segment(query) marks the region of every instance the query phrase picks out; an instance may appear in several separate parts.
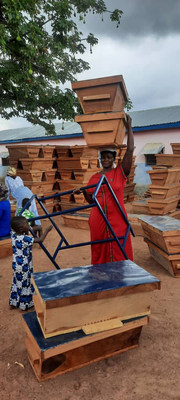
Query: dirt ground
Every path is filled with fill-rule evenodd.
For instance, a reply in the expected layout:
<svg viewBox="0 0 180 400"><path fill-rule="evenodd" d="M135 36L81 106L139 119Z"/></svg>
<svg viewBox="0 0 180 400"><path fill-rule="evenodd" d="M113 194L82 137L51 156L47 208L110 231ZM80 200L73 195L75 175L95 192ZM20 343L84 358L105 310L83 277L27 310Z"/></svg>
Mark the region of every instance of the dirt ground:
<svg viewBox="0 0 180 400"><path fill-rule="evenodd" d="M180 399L180 294L180 280L172 276L150 257L148 247L141 236L132 237L134 253L134 261L140 266L160 279L162 283L162 289L151 293L151 313L149 325L143 327L138 348L121 354L41 383L38 382L28 360L25 344L25 334L22 324L22 313L18 310L10 310L8 304L12 276L11 263L11 256L0 260L0 296L1 326L1 349L0 368L1 372L0 385L0 400L7 400L103 400L171 400ZM61 268L85 265L90 264L90 246L70 250L60 251L57 260ZM70 243L89 240L89 234L88 230L72 229L64 226L62 217L57 217L56 222L61 226L63 233ZM34 272L53 270L53 266L41 248L36 244L33 251ZM53 228L44 243L51 252L55 249L59 240L57 233ZM47 226L48 221L44 221L42 225Z"/></svg>

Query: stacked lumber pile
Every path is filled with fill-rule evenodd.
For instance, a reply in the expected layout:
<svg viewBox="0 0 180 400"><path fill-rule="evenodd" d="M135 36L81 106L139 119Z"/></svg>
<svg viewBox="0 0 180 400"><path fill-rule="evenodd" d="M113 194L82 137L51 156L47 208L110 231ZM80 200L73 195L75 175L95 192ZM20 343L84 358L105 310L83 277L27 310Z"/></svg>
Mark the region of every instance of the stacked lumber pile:
<svg viewBox="0 0 180 400"><path fill-rule="evenodd" d="M180 277L180 221L171 217L167 216L145 216L139 216L144 234L144 240L148 245L151 256L160 264L169 271L172 276L176 277Z"/></svg>
<svg viewBox="0 0 180 400"><path fill-rule="evenodd" d="M25 185L31 190L33 194L37 194L39 198L45 196L49 196L56 193L53 188L56 181L57 168L56 159L55 146L27 145L7 145L9 153L9 164L17 169L17 176L21 177ZM54 203L53 199L43 201L48 213L53 213ZM40 215L45 214L41 207L37 203L37 208Z"/></svg>
<svg viewBox="0 0 180 400"><path fill-rule="evenodd" d="M70 268L62 270L43 272L33 274L32 281L36 291L34 299L35 312L23 314L23 321L26 333L26 345L30 363L39 381L46 380L116 354L132 349L138 346L140 334L143 326L148 324L152 291L160 288L160 281L143 269L131 261L127 260L118 262Z"/></svg>
<svg viewBox="0 0 180 400"><path fill-rule="evenodd" d="M176 218L180 218L180 211L177 209L180 198L180 144L171 144L174 154L156 154L156 160L157 164L153 168L152 170L147 172L150 176L152 184L149 187L150 197L141 201L135 202L133 204L133 212L142 214L163 215L171 215Z"/></svg>

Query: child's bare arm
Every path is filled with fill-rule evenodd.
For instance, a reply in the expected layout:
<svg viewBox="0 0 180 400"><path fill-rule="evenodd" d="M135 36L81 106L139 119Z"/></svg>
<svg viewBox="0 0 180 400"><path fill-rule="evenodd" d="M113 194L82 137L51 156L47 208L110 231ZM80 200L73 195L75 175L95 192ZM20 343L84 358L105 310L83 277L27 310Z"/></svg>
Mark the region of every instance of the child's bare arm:
<svg viewBox="0 0 180 400"><path fill-rule="evenodd" d="M38 236L39 238L42 234L42 226L40 225L34 225L32 228L34 232L38 234Z"/></svg>
<svg viewBox="0 0 180 400"><path fill-rule="evenodd" d="M42 243L51 229L52 229L52 225L49 225L42 234L42 232L41 231L40 237L36 237L34 240L34 243Z"/></svg>

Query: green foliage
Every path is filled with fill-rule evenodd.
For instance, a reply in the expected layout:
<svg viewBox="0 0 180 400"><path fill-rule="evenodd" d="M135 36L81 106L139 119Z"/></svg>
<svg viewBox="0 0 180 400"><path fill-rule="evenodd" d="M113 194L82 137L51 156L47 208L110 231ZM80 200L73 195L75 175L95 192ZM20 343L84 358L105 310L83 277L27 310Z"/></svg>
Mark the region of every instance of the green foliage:
<svg viewBox="0 0 180 400"><path fill-rule="evenodd" d="M85 52L87 43L92 52L92 47L99 42L91 32L85 39L78 28L78 21L86 21L87 13L96 13L102 16L104 12L109 12L111 20L116 22L119 27L122 10L108 11L103 0L0 0L0 115L4 118L9 119L14 116L23 117L31 123L44 126L47 134L55 134L55 129L52 120L57 119L72 120L78 108L78 101L73 91L69 89L61 90L60 85L75 81L75 75L90 68L88 63L79 56Z"/></svg>

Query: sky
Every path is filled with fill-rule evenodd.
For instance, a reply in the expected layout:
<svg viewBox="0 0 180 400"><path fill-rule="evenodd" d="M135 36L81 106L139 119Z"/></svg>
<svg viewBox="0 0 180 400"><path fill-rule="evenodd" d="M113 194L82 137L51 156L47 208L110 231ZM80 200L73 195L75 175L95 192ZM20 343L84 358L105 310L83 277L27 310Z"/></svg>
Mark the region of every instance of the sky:
<svg viewBox="0 0 180 400"><path fill-rule="evenodd" d="M129 96L133 105L132 111L136 111L169 106L180 105L180 0L104 0L109 11L119 7L123 12L120 25L117 29L115 23L110 22L108 13L104 14L102 23L101 16L89 15L85 24L80 26L86 36L87 32L93 32L98 37L99 43L93 47L93 52L91 55L89 47L82 58L89 62L91 69L77 76L77 80L91 79L108 76L117 75L123 75ZM0 118L0 130L22 127L29 125L24 119L18 118L14 118L8 121Z"/></svg>

